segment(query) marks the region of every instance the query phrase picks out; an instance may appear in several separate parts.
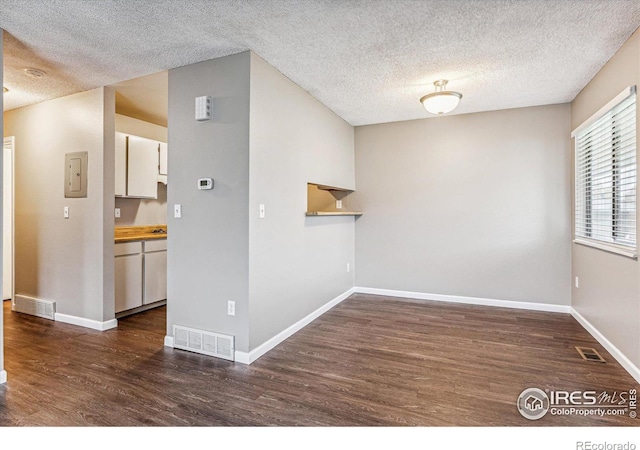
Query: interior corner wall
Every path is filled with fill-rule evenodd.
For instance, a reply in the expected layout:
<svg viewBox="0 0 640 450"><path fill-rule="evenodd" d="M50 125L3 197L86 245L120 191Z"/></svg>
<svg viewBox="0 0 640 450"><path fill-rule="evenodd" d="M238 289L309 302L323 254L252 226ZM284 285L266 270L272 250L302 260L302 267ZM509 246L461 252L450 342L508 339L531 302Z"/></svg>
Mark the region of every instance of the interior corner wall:
<svg viewBox="0 0 640 450"><path fill-rule="evenodd" d="M104 148L112 139L104 134L113 126L105 123L105 112L113 108L104 104L115 96L103 87L93 90L4 112L4 136L15 136L15 294L56 301L56 312L89 320L103 321L113 319L113 306L104 306L105 295L109 296L113 289L105 281L105 264L112 264L112 249L109 257L105 250L108 235L112 243L113 219L105 218L105 208L113 207L113 188L105 188L105 182L113 184L113 162L106 166L105 161L113 158L113 148ZM88 198L64 198L65 153L88 151ZM63 219L63 209L67 205L70 209L70 219Z"/></svg>
<svg viewBox="0 0 640 450"><path fill-rule="evenodd" d="M174 324L231 335L235 336L235 350L248 352L248 320L249 196L249 116L250 52L237 54L174 69L169 71L168 137L170 178L167 188L168 202L172 211L174 204L181 204L182 218L168 217L168 273L167 334L172 336ZM195 97L212 96L212 120L197 122L194 116ZM214 188L210 190L198 190L197 180L204 177L214 178ZM227 313L227 301L236 301L236 315L231 317Z"/></svg>
<svg viewBox="0 0 640 450"><path fill-rule="evenodd" d="M121 212L121 217L115 219L115 226L134 226L163 224L167 224L167 186L162 183L158 183L158 199L119 198L115 198L115 207L120 208ZM154 140L160 142L167 143L167 128L131 117L116 114L115 119L115 129L117 131Z"/></svg>
<svg viewBox="0 0 640 450"><path fill-rule="evenodd" d="M564 104L442 117L359 127L355 129L357 200L365 213L356 223L356 285L360 287L560 305L570 305L570 206L570 105Z"/></svg>
<svg viewBox="0 0 640 450"><path fill-rule="evenodd" d="M636 367L640 367L640 265L638 261L626 257L573 243L572 252L572 276L579 276L579 288L572 287L572 307L598 330L607 339L623 353ZM627 87L633 85L640 87L640 29L630 38L576 97L572 103L572 130L578 126ZM640 112L637 116L636 133L636 143L640 143ZM635 222L640 223L639 209ZM640 161L640 152L636 157Z"/></svg>
<svg viewBox="0 0 640 450"><path fill-rule="evenodd" d="M353 270L346 272L347 262L353 269L354 254L354 217L306 217L307 197L307 182L354 189L354 128L259 57L251 53L250 169L249 222L249 273L250 351L353 287ZM259 207L265 204L265 219L259 219Z"/></svg>
<svg viewBox="0 0 640 450"><path fill-rule="evenodd" d="M102 196L103 200L102 221L102 236L103 240L102 265L103 282L102 299L102 322L107 321L115 318L115 278L114 239L113 232L115 225L114 209L115 203L115 89L106 86L103 90L103 109L102 122L103 126L102 165Z"/></svg>

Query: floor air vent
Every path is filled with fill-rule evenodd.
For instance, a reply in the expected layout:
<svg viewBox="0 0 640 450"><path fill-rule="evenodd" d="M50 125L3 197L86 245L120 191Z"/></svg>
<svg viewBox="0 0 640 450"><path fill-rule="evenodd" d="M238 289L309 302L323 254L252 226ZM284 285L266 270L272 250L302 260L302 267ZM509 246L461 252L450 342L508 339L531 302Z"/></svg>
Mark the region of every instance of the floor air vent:
<svg viewBox="0 0 640 450"><path fill-rule="evenodd" d="M185 350L234 361L234 336L232 336L195 329L177 325L174 325L173 329L174 339L174 348Z"/></svg>
<svg viewBox="0 0 640 450"><path fill-rule="evenodd" d="M579 347L575 347L576 349L584 360L604 363L606 362L602 356L593 348Z"/></svg>
<svg viewBox="0 0 640 450"><path fill-rule="evenodd" d="M52 320L55 320L55 301L43 300L25 296L16 295L12 305L12 310L18 312L32 315Z"/></svg>

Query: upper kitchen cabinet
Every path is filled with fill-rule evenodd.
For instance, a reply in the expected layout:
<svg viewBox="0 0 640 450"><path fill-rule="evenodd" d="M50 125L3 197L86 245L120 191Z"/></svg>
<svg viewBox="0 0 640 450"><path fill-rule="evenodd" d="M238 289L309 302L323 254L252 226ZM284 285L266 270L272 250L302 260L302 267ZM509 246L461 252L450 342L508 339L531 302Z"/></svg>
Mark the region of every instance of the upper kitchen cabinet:
<svg viewBox="0 0 640 450"><path fill-rule="evenodd" d="M128 164L127 171L127 196L141 198L157 198L158 159L159 157L159 143L148 139L136 136L128 136L127 157Z"/></svg>
<svg viewBox="0 0 640 450"><path fill-rule="evenodd" d="M116 132L115 171L115 195L119 197L157 199L157 186L159 174L160 158L160 146L165 144L165 155L166 153L166 144L142 137Z"/></svg>
<svg viewBox="0 0 640 450"><path fill-rule="evenodd" d="M168 147L166 143L161 142L159 149L158 181L166 185L167 184L168 166Z"/></svg>
<svg viewBox="0 0 640 450"><path fill-rule="evenodd" d="M160 148L159 152L160 152L159 158L160 156L159 167L159 174L162 175L168 175L168 168L167 170L168 162L168 147L166 143L160 143Z"/></svg>
<svg viewBox="0 0 640 450"><path fill-rule="evenodd" d="M116 132L115 141L115 197L125 197L127 194L127 137L124 133Z"/></svg>

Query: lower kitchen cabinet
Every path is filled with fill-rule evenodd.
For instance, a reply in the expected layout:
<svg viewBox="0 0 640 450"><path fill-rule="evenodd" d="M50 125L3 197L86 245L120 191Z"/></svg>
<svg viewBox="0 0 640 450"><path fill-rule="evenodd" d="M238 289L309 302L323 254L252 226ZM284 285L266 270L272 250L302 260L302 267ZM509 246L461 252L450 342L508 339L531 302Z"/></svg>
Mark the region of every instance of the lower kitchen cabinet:
<svg viewBox="0 0 640 450"><path fill-rule="evenodd" d="M167 299L167 263L166 238L157 240L139 241L115 244L115 312L118 313L161 301Z"/></svg>
<svg viewBox="0 0 640 450"><path fill-rule="evenodd" d="M115 245L115 313L138 307L142 305L143 258L142 251L142 242L138 242L120 243Z"/></svg>
<svg viewBox="0 0 640 450"><path fill-rule="evenodd" d="M145 241L144 248L144 285L143 304L146 305L167 299L167 253L166 240L159 240L157 241Z"/></svg>

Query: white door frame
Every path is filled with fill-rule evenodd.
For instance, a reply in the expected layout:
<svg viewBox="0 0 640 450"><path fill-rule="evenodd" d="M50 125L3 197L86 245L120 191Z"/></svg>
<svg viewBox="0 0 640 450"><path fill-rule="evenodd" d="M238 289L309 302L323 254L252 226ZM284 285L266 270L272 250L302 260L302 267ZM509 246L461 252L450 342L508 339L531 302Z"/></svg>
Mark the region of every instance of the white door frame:
<svg viewBox="0 0 640 450"><path fill-rule="evenodd" d="M14 191L15 183L14 159L15 155L15 137L12 136L3 138L3 174L2 178L3 182L2 190L3 196L5 195L5 179L4 174L10 169L10 185L9 189L11 197L10 200L10 208L11 208L9 221L7 221L3 213L3 252L6 251L6 244L4 234L4 224L8 224L10 231L8 236L10 249L10 271L7 281L7 271L4 267L2 279L3 280L2 293L3 300L7 299L4 290L4 283L9 283L9 287L8 291L9 297L13 302L15 291L15 286L14 282L15 276L15 249L14 245L15 233L14 217L15 203L15 195ZM9 160L10 167L5 167L4 161ZM5 156L5 152L9 152L7 159ZM3 209L4 207L4 197L3 198Z"/></svg>

